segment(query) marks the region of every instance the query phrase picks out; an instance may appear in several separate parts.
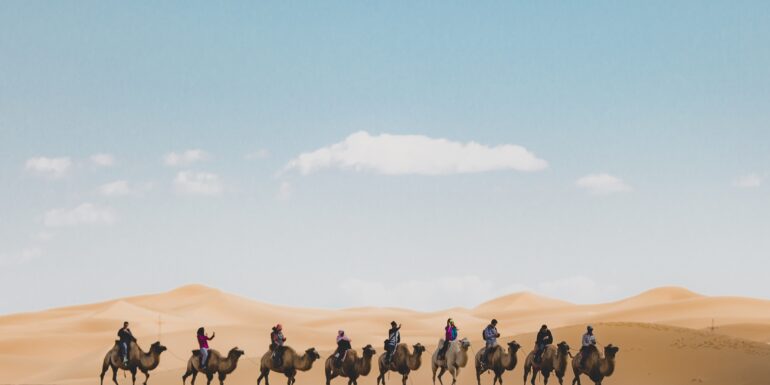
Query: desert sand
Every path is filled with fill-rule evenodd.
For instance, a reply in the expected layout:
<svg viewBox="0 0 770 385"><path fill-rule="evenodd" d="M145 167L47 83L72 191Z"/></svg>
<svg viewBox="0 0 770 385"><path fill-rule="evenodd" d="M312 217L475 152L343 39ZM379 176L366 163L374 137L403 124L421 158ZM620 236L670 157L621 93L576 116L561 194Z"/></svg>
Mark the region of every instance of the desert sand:
<svg viewBox="0 0 770 385"><path fill-rule="evenodd" d="M586 323L594 324L599 343L619 346L616 371L603 384L641 385L663 384L770 385L770 301L735 297L706 297L681 288L658 288L621 301L594 305L578 305L525 293L513 294L484 303L472 309L457 308L435 312L422 312L390 308L358 308L339 310L293 308L262 303L199 285L190 285L165 293L133 297L98 303L0 317L0 384L97 384L102 360L123 321L127 319L145 351L153 341L159 340L168 348L150 379L150 384L179 384L191 351L196 347L195 331L200 325L217 334L210 347L225 352L236 345L246 352L236 371L227 378L226 385L255 385L258 374L258 359L268 348L270 327L280 321L284 326L288 345L300 351L313 346L323 355L310 371L297 375L297 385L324 383L323 361L333 349L336 331L341 328L348 332L356 349L372 343L379 356L391 319L403 323L402 340L410 345L419 342L427 347L422 368L410 376L411 384L431 384L430 356L435 349L447 317L454 317L460 330L460 336L470 338L473 353L482 346L480 332L493 316L498 319L502 342L517 340L522 346L517 367L503 376L505 383L521 383L523 357L531 350L537 328L544 322L550 326L557 341L567 341L575 354ZM458 384L476 384L472 361L460 374ZM375 384L376 368L369 376L358 379L360 384ZM272 383L284 384L286 378L273 372L270 377ZM389 384L400 384L400 378L393 372L387 379ZM124 379L122 371L118 376L119 384L130 384L130 376ZM490 384L493 376L484 374L481 384ZM571 383L573 376L569 369L564 383ZM347 379L336 379L332 383L345 384ZM711 330L712 318L717 326ZM550 383L558 383L553 376ZM592 383L584 377L584 384Z"/></svg>

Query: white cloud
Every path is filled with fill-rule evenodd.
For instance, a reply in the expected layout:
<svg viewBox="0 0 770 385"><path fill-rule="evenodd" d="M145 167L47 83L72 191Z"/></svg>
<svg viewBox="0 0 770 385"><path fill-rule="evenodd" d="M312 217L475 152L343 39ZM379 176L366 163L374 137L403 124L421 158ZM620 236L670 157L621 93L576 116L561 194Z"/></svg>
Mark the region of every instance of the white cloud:
<svg viewBox="0 0 770 385"><path fill-rule="evenodd" d="M72 208L62 208L50 210L44 215L44 225L48 227L58 227L82 225L108 225L112 224L116 221L117 217L113 209L106 207L99 206L89 203L83 203L76 207Z"/></svg>
<svg viewBox="0 0 770 385"><path fill-rule="evenodd" d="M187 171L180 171L177 175L174 181L175 190L180 194L203 195L218 195L220 194L225 190L218 175L212 173Z"/></svg>
<svg viewBox="0 0 770 385"><path fill-rule="evenodd" d="M35 246L31 246L23 249L17 253L9 255L0 255L0 266L5 266L24 263L38 258L42 255L42 251L39 247Z"/></svg>
<svg viewBox="0 0 770 385"><path fill-rule="evenodd" d="M33 236L32 238L40 242L48 242L50 241L54 238L54 234L50 232L46 231L41 231Z"/></svg>
<svg viewBox="0 0 770 385"><path fill-rule="evenodd" d="M168 166L176 167L179 166L186 166L194 163L199 161L203 161L209 159L209 154L202 150L198 149L190 149L180 153L174 152L167 153L164 157L164 163Z"/></svg>
<svg viewBox="0 0 770 385"><path fill-rule="evenodd" d="M100 185L98 190L101 195L106 196L116 196L139 195L152 189L152 183L131 184L124 180L118 180Z"/></svg>
<svg viewBox="0 0 770 385"><path fill-rule="evenodd" d="M585 276L574 276L561 279L553 280L540 283L537 287L537 291L542 294L547 296L578 303L593 303L601 301L615 294L618 290L617 286L610 284L601 284Z"/></svg>
<svg viewBox="0 0 770 385"><path fill-rule="evenodd" d="M243 156L245 160L253 160L264 159L270 156L270 152L266 149L260 149L258 150L247 154Z"/></svg>
<svg viewBox="0 0 770 385"><path fill-rule="evenodd" d="M101 167L110 167L114 165L115 161L113 155L104 153L95 154L90 157L90 161L95 165Z"/></svg>
<svg viewBox="0 0 770 385"><path fill-rule="evenodd" d="M68 157L49 158L47 157L34 157L36 158L31 158L26 161L25 168L29 171L51 178L60 178L66 176L72 166L72 160Z"/></svg>
<svg viewBox="0 0 770 385"><path fill-rule="evenodd" d="M414 280L384 283L353 278L345 280L338 286L345 304L352 304L352 306L372 306L403 307L424 310L439 310L458 306L473 307L486 300L514 291L526 290L524 286L517 285L504 287L496 287L492 281L483 279L477 276L450 276L424 280Z"/></svg>
<svg viewBox="0 0 770 385"><path fill-rule="evenodd" d="M295 170L304 175L323 169L334 168L357 171L367 171L390 175L416 174L421 175L441 175L484 172L498 170L536 171L544 169L549 165L546 161L538 158L526 148L517 145L507 144L490 147L474 142L461 143L419 135L394 135L388 134L374 135L361 131L350 135L341 142L306 153L301 154L286 165L283 172Z"/></svg>
<svg viewBox="0 0 770 385"><path fill-rule="evenodd" d="M293 188L291 184L289 182L283 181L280 185L278 191L276 195L277 200L282 200L284 201L290 199L293 193Z"/></svg>
<svg viewBox="0 0 770 385"><path fill-rule="evenodd" d="M101 195L108 196L115 196L128 195L132 193L127 181L123 180L118 180L116 181L107 183L99 186L99 191Z"/></svg>
<svg viewBox="0 0 770 385"><path fill-rule="evenodd" d="M576 181L576 185L594 195L607 195L615 193L632 191L632 188L619 178L605 173L598 174L592 174L581 177Z"/></svg>
<svg viewBox="0 0 770 385"><path fill-rule="evenodd" d="M734 181L734 186L741 188L750 188L759 187L762 183L764 178L756 173L753 173L741 176Z"/></svg>

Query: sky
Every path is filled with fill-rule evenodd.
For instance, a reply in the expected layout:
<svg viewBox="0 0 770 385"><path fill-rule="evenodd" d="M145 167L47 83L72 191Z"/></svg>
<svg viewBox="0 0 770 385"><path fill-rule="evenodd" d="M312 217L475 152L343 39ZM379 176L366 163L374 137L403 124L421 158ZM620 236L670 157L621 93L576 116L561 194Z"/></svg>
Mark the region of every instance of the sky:
<svg viewBox="0 0 770 385"><path fill-rule="evenodd" d="M580 303L611 301L662 285L683 286L704 294L770 298L770 146L770 2L399 2L76 2L4 1L0 3L0 291L0 313L8 314L168 290L196 282L266 302L307 307L396 306L427 310L476 305L500 295L524 290Z"/></svg>

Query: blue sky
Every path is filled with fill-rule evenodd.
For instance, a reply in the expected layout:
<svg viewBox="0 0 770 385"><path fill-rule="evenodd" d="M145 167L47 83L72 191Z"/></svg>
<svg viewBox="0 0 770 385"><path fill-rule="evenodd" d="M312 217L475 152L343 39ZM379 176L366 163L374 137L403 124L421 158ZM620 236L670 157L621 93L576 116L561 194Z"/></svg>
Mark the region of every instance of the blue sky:
<svg viewBox="0 0 770 385"><path fill-rule="evenodd" d="M513 3L306 2L251 4L81 2L77 3L1 2L0 9L0 287L5 292L20 287L28 288L0 302L0 312L9 313L167 289L196 281L269 302L306 306L398 305L424 309L473 305L509 291L529 290L578 302L608 301L658 285L682 285L705 293L770 297L765 275L770 265L770 180L770 6L764 2L655 2ZM287 281L291 290L272 289Z"/></svg>

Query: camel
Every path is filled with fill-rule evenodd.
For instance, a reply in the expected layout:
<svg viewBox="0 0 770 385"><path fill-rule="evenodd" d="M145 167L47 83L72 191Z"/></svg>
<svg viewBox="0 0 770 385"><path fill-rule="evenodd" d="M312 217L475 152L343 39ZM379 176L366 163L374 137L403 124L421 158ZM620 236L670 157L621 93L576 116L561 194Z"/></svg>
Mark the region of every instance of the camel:
<svg viewBox="0 0 770 385"><path fill-rule="evenodd" d="M362 350L364 355L359 359L357 351L351 349L346 354L340 368L336 366L334 356L328 357L325 363L326 385L330 385L331 380L338 376L349 378L348 385L357 385L357 380L359 376L367 376L371 370L371 364L372 358L376 352L374 348L370 345L366 345Z"/></svg>
<svg viewBox="0 0 770 385"><path fill-rule="evenodd" d="M524 383L526 383L529 372L533 371L531 382L532 385L535 385L535 380L538 372L541 372L544 378L544 384L547 384L551 372L554 371L556 375L560 385L563 384L563 379L567 365L567 357L572 355L569 352L570 347L566 342L562 341L557 345L547 345L541 356L541 361L538 365L534 361L534 350L529 353L525 361L524 370Z"/></svg>
<svg viewBox="0 0 770 385"><path fill-rule="evenodd" d="M586 359L585 368L580 367L582 352L578 353L572 360L572 367L575 376L571 385L581 385L580 375L585 374L593 381L595 385L601 385L603 379L612 375L615 368L615 354L619 351L619 347L609 344L604 349L605 358L601 358L598 351L595 347Z"/></svg>
<svg viewBox="0 0 770 385"><path fill-rule="evenodd" d="M433 381L434 385L436 381L436 372L439 368L441 369L438 375L438 379L441 385L443 385L442 376L448 370L452 376L452 385L456 385L456 380L459 375L460 369L466 367L468 360L468 356L467 352L470 346L470 342L465 337L461 340L456 340L451 342L445 354L445 358L441 361L438 357L439 349L444 345L444 339L439 339L438 347L432 357L432 361Z"/></svg>
<svg viewBox="0 0 770 385"><path fill-rule="evenodd" d="M409 353L408 346L404 343L400 343L396 348L388 365L385 361L386 353L383 353L378 360L380 374L377 378L377 385L381 383L385 385L385 374L389 371L394 371L402 374L402 384L406 385L407 380L410 372L418 370L422 362L421 355L425 351L425 347L419 343L414 345L412 353Z"/></svg>
<svg viewBox="0 0 770 385"><path fill-rule="evenodd" d="M493 385L498 381L502 384L502 375L506 370L511 371L514 369L517 364L517 353L521 346L516 341L508 342L508 353L504 352L500 346L493 347L489 354L488 359L489 364L482 367L481 359L486 348L481 349L475 356L475 363L477 382L480 385L480 375L490 369L494 374Z"/></svg>
<svg viewBox="0 0 770 385"><path fill-rule="evenodd" d="M223 358L221 354L216 350L210 348L205 371L200 366L201 363L200 350L197 349L192 351L192 355L188 361L186 371L182 377L184 385L188 376L192 375L191 385L194 385L198 372L203 373L207 378L207 385L211 383L214 373L218 374L220 385L223 385L225 377L237 368L238 361L241 356L245 354L244 351L234 347L228 353L227 357Z"/></svg>
<svg viewBox="0 0 770 385"><path fill-rule="evenodd" d="M146 377L143 384L146 385L149 378L149 371L154 370L158 365L160 361L160 356L163 351L168 349L159 342L152 343L149 352L145 353L136 342L130 342L128 350L128 364L125 365L120 354L119 345L119 341L115 341L114 346L107 353L104 358L100 378L100 385L103 384L103 378L108 368L111 368L113 373L112 378L113 382L117 385L118 383L116 378L118 369L129 370L132 375L132 384L135 384L137 370L141 371Z"/></svg>
<svg viewBox="0 0 770 385"><path fill-rule="evenodd" d="M300 356L290 347L284 345L282 354L283 358L281 365L279 367L275 367L272 355L272 348L262 356L260 364L260 374L258 378L258 385L264 377L266 385L269 385L268 377L271 370L279 373L283 373L288 379L288 385L293 385L296 381L295 377L298 371L307 371L311 369L315 360L320 359L320 355L315 348L310 348L306 350L304 355Z"/></svg>

